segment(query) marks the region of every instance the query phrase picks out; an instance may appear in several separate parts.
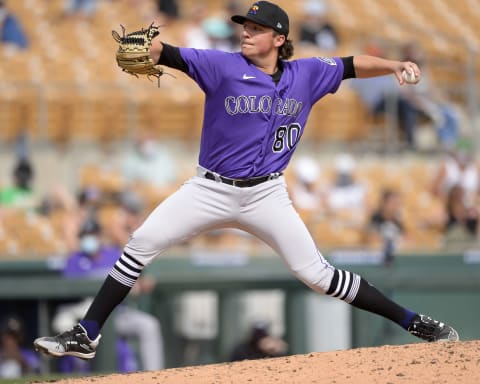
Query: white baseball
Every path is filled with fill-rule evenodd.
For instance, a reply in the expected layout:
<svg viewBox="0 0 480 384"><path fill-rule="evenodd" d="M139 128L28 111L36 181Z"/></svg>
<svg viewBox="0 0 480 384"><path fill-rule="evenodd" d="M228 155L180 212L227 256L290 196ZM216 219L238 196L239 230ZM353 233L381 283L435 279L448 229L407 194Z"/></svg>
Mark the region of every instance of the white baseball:
<svg viewBox="0 0 480 384"><path fill-rule="evenodd" d="M416 76L413 69L410 69L410 71L403 70L402 75L402 76L406 83L411 84L415 84L419 82L420 79L421 78Z"/></svg>

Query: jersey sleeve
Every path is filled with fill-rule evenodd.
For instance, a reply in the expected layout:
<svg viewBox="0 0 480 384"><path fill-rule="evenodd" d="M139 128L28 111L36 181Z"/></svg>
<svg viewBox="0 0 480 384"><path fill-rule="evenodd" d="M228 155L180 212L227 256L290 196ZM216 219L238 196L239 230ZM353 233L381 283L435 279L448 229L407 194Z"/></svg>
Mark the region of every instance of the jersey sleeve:
<svg viewBox="0 0 480 384"><path fill-rule="evenodd" d="M225 69L230 67L231 55L230 53L214 50L187 48L180 48L180 53L188 68L187 74L198 84L203 91L207 94L217 89L221 84Z"/></svg>
<svg viewBox="0 0 480 384"><path fill-rule="evenodd" d="M338 57L333 58L315 57L313 58L305 59L304 63L307 68L309 76L309 83L311 87L312 103L317 101L328 93L335 93L338 89L343 79L344 67L342 60Z"/></svg>

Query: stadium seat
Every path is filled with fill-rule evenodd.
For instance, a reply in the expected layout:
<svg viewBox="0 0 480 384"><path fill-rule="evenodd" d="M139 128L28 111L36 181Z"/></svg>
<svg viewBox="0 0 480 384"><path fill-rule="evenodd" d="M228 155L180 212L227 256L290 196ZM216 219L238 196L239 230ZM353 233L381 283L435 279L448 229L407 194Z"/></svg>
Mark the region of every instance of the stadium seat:
<svg viewBox="0 0 480 384"><path fill-rule="evenodd" d="M340 141L347 142L367 140L370 127L368 123L364 109L356 95L351 91L347 89L342 89L334 97L330 96L325 97L322 101L314 105L307 123L305 134L307 138L319 141Z"/></svg>

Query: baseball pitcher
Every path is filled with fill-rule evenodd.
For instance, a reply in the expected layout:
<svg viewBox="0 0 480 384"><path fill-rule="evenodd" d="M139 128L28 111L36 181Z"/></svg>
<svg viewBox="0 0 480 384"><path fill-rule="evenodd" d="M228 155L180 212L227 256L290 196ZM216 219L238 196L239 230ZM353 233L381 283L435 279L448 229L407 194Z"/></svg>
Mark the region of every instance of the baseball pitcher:
<svg viewBox="0 0 480 384"><path fill-rule="evenodd" d="M293 53L293 45L289 37L289 17L282 8L268 1L258 1L249 8L245 15L234 15L231 20L243 26L240 52L232 53L176 47L160 41L158 27L151 25L148 29L121 36L114 31L113 36L119 43L116 62L129 74L159 77L163 74L162 66L178 69L193 79L206 95L197 174L182 185L180 189L156 207L132 236L84 317L77 326L56 336L37 338L34 343L36 349L54 356L72 355L87 359L94 358L100 338L100 331L106 319L134 285L145 266L172 246L202 232L223 227L237 228L246 231L264 241L282 258L295 276L316 292L338 298L354 306L380 315L394 322L412 334L427 341L458 341L458 334L451 326L403 307L389 299L357 274L336 268L323 257L302 220L292 205L283 174L307 126L307 119L312 106L327 94L336 92L345 78L364 78L392 74L402 86L405 80L402 74L404 70L420 78L420 69L415 63L390 60L365 55L327 58L317 57L289 61Z"/></svg>

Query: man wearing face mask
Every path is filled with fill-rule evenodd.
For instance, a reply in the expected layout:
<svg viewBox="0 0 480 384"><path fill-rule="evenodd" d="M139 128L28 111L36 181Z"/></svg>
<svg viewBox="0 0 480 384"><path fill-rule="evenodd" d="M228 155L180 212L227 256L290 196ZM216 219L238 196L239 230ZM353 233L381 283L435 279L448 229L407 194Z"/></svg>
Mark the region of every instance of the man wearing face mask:
<svg viewBox="0 0 480 384"><path fill-rule="evenodd" d="M367 191L366 186L355 178L355 166L356 162L352 155L347 153L343 153L336 156L334 163L334 173L332 182L326 189L326 202L327 208L332 215L336 215L347 219L353 223L359 224L363 219L367 208L366 195Z"/></svg>
<svg viewBox="0 0 480 384"><path fill-rule="evenodd" d="M134 188L142 185L147 184L159 189L169 187L177 179L177 169L175 160L169 150L164 146L160 145L153 135L147 132L140 133L134 143L132 150L127 154L123 167L123 173L129 185Z"/></svg>
<svg viewBox="0 0 480 384"><path fill-rule="evenodd" d="M67 278L96 278L103 279L111 269L118 257L120 249L116 247L105 244L102 235L102 229L96 218L89 218L84 223L79 234L79 250L74 252L68 257L62 275ZM123 338L134 338L138 341L140 353L141 369L146 370L158 370L164 368L163 343L159 321L150 314L126 305L121 305L115 313L114 322L115 329L118 335ZM53 321L53 328L58 331L62 331L72 326L81 318L93 299L85 298L81 302L61 307ZM147 278L140 280L131 294L135 295L151 292L155 283ZM119 361L119 371L131 371L132 367L126 364ZM138 370L139 366L132 369Z"/></svg>

